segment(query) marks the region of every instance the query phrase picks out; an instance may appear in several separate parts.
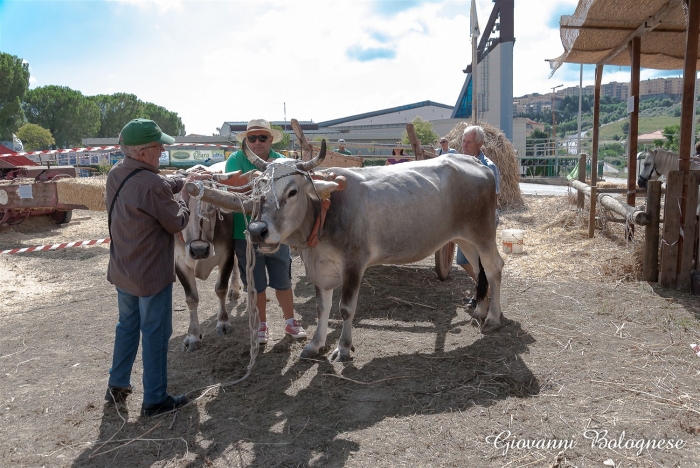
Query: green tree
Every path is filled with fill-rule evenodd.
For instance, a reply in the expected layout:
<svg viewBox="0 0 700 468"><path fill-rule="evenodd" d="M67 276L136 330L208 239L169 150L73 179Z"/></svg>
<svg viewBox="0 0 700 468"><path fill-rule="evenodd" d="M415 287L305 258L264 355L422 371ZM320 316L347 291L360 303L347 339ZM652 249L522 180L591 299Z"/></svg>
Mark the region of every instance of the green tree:
<svg viewBox="0 0 700 468"><path fill-rule="evenodd" d="M12 135L22 124L24 120L24 116L21 105L23 99L28 89L29 79L29 75L28 64L20 58L16 56L0 52L0 139L12 141Z"/></svg>
<svg viewBox="0 0 700 468"><path fill-rule="evenodd" d="M272 149L276 151L283 150L289 148L290 140L290 136L287 132L283 132L283 139L279 142L272 145ZM271 125L271 128L283 131L283 127L275 125Z"/></svg>
<svg viewBox="0 0 700 468"><path fill-rule="evenodd" d="M437 143L439 136L433 131L431 122L425 121L419 116L416 116L412 122L414 126L415 132L422 145L433 145ZM402 143L406 144L410 144L407 131L404 131L402 138Z"/></svg>
<svg viewBox="0 0 700 468"><path fill-rule="evenodd" d="M664 148L665 148L671 151L678 152L679 150L679 141L680 125L672 125L663 128L663 134L666 139L664 142Z"/></svg>
<svg viewBox="0 0 700 468"><path fill-rule="evenodd" d="M102 138L117 137L126 123L135 118L139 118L145 116L145 111L143 102L139 100L137 96L133 94L121 93L117 93L110 95L99 95L88 97L100 108L100 127L96 136Z"/></svg>
<svg viewBox="0 0 700 468"><path fill-rule="evenodd" d="M94 137L100 128L100 110L97 104L78 91L62 86L50 85L29 90L26 94L23 108L28 121L39 125L49 130L55 139L58 146L67 147L81 145L81 138Z"/></svg>
<svg viewBox="0 0 700 468"><path fill-rule="evenodd" d="M186 135L185 126L176 112L172 112L161 106L148 102L143 104L143 117L155 121L166 134L173 136L182 136ZM125 121L122 125L126 123Z"/></svg>
<svg viewBox="0 0 700 468"><path fill-rule="evenodd" d="M28 123L18 129L16 135L23 143L25 151L33 151L47 149L54 145L55 141L50 131L36 124Z"/></svg>

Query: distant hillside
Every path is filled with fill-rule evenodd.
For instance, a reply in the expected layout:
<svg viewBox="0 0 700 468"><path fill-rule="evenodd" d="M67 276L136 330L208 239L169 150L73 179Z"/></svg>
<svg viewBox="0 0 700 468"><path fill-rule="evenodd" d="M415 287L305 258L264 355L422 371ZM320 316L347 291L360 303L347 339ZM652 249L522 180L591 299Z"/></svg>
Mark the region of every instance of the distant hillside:
<svg viewBox="0 0 700 468"><path fill-rule="evenodd" d="M670 125L676 125L680 123L680 103L667 98L665 99L647 99L640 102L639 134L648 133L665 128ZM625 103L609 96L604 96L601 100L600 112L601 134L601 140L615 140L626 139L627 132L622 130L624 123L629 121ZM576 134L578 126L578 97L570 96L557 102L556 108L557 133L559 137ZM592 119L593 97L584 95L582 105L582 131L588 131L592 130ZM519 115L545 124L547 133L551 132L552 113L548 110L543 112Z"/></svg>

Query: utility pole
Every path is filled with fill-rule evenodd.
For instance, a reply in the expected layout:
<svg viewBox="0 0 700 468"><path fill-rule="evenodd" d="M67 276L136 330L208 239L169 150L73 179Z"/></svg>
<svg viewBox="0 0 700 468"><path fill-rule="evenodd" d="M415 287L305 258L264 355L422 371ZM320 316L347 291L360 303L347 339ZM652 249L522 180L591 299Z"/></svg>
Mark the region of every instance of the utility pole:
<svg viewBox="0 0 700 468"><path fill-rule="evenodd" d="M478 38L480 34L476 9L475 0L472 0L470 12L470 33L472 41L472 71L471 75L472 85L472 116L473 124L477 126L478 118L478 104L477 81L478 52L477 47Z"/></svg>
<svg viewBox="0 0 700 468"><path fill-rule="evenodd" d="M556 128L556 116L555 109L556 109L555 105L556 99L555 90L558 88L563 87L563 84L552 87L552 102L551 106L552 118L552 133L554 144L554 154L556 157L557 151L557 147L556 143L557 139Z"/></svg>

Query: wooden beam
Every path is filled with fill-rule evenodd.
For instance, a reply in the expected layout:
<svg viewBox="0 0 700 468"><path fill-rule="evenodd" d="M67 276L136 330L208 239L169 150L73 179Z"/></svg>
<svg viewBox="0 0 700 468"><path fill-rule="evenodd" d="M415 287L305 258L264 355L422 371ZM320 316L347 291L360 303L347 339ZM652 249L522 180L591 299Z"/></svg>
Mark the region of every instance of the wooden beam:
<svg viewBox="0 0 700 468"><path fill-rule="evenodd" d="M629 124L627 141L628 155L627 205L635 206L636 188L637 156L638 142L640 82L641 54L641 37L636 37L628 44L631 62L631 70L630 97L633 101L633 108L629 115L630 120Z"/></svg>
<svg viewBox="0 0 700 468"><path fill-rule="evenodd" d="M588 238L594 238L596 202L597 165L598 155L598 144L600 129L600 102L601 86L603 70L603 65L596 65L595 74L594 99L592 148L591 157L592 164L591 171L591 193Z"/></svg>
<svg viewBox="0 0 700 468"><path fill-rule="evenodd" d="M700 0L688 0L689 4L688 19L688 29L685 53L685 58L683 76L683 94L681 104L681 117L679 143L679 170L687 174L690 167L690 157L693 150L694 138L692 134L693 126L693 114L694 108L697 60L698 48L698 40L700 32Z"/></svg>
<svg viewBox="0 0 700 468"><path fill-rule="evenodd" d="M583 25L579 26L573 25L560 25L560 29L592 30L613 31L634 31L638 28L635 26L614 26L592 25ZM683 29L661 28L654 28L653 30L656 32L685 34L687 30Z"/></svg>
<svg viewBox="0 0 700 468"><path fill-rule="evenodd" d="M666 174L667 182L664 216L663 232L661 244L661 258L659 276L659 285L665 288L675 288L676 284L678 257L680 238L680 204L684 179L684 174L680 171L671 171Z"/></svg>
<svg viewBox="0 0 700 468"><path fill-rule="evenodd" d="M690 273L693 268L693 258L697 226L695 211L698 205L698 187L700 183L700 171L691 171L684 177L688 180L688 184L684 184L684 189L687 193L685 199L684 197L686 214L683 224L683 240L682 244L679 248L679 255L680 271L678 272L676 286L677 289L690 289Z"/></svg>
<svg viewBox="0 0 700 468"><path fill-rule="evenodd" d="M676 7L680 5L681 0L670 0L665 4L653 15L648 18L626 37L623 42L597 63L601 66L619 54L627 45L631 41L635 38L643 35L654 29L661 24L661 20Z"/></svg>
<svg viewBox="0 0 700 468"><path fill-rule="evenodd" d="M420 145L420 141L417 137L413 123L406 124L406 128L409 140L413 149L416 160L420 160L425 159Z"/></svg>

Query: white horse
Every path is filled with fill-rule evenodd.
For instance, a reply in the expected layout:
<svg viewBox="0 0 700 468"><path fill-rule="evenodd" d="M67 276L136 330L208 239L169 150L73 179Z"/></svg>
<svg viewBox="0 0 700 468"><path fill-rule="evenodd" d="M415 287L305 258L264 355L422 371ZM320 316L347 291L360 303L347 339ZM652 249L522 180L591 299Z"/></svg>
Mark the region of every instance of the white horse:
<svg viewBox="0 0 700 468"><path fill-rule="evenodd" d="M679 154L662 149L658 149L649 150L643 164L643 168L639 175L637 183L640 188L646 188L648 180L655 180L662 176L666 177L667 172L679 169ZM692 156L690 170L693 171L700 171L700 158ZM700 216L700 190L699 188L698 207L695 214Z"/></svg>

